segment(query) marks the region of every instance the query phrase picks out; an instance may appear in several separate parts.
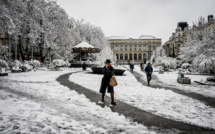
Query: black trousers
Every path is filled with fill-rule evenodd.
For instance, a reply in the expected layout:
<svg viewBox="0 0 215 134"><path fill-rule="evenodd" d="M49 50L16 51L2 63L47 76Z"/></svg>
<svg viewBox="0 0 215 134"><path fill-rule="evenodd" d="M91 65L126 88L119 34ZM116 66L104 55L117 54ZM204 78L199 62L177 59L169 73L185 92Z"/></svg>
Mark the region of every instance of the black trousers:
<svg viewBox="0 0 215 134"><path fill-rule="evenodd" d="M151 74L147 74L147 78L148 84L150 82L151 78Z"/></svg>
<svg viewBox="0 0 215 134"><path fill-rule="evenodd" d="M101 93L105 93L106 91L106 89L108 89L108 93L113 93L114 91L113 87L109 85L110 79L105 78L107 79L103 78L101 83L100 92Z"/></svg>

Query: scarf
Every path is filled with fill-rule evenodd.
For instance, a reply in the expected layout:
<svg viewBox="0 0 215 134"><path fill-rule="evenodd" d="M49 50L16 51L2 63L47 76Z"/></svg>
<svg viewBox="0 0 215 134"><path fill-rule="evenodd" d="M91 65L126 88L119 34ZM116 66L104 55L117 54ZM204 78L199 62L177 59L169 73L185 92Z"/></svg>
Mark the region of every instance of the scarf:
<svg viewBox="0 0 215 134"><path fill-rule="evenodd" d="M109 67L108 65L107 71L107 75L109 75L109 71L111 67L111 63Z"/></svg>

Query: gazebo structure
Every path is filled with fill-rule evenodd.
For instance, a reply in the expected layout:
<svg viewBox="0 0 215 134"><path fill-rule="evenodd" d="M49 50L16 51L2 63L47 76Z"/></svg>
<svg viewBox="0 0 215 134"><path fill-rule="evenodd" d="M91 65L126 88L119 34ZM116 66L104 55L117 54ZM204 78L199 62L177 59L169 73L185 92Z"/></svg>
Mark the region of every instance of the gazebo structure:
<svg viewBox="0 0 215 134"><path fill-rule="evenodd" d="M96 48L88 43L83 41L83 42L77 45L72 48L72 52L74 55L74 59L72 61L72 67L81 67L85 62L86 66L90 67L96 64L97 60L96 52L97 53L98 53L102 50L98 48Z"/></svg>

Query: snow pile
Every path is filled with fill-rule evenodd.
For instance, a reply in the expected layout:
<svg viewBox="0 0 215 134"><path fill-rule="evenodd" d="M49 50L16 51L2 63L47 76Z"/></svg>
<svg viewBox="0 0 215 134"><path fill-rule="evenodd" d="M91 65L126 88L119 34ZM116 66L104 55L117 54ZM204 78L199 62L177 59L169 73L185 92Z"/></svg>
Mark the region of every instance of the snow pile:
<svg viewBox="0 0 215 134"><path fill-rule="evenodd" d="M80 69L65 69L62 71L41 71L16 74L12 74L6 78L3 78L0 84L3 88L3 90L0 90L0 111L1 119L0 126L2 134L3 133L64 133L120 133L118 132L127 133L148 133L152 134L156 133L150 130L149 130L144 126L131 121L123 116L113 112L107 107L103 108L93 103L83 95L80 94L61 85L56 80L57 77L63 74L82 70Z"/></svg>
<svg viewBox="0 0 215 134"><path fill-rule="evenodd" d="M204 127L211 128L215 129L215 109L210 107L199 101L173 92L169 90L161 89L156 89L145 86L139 83L136 79L130 72L126 71L124 76L116 76L118 84L115 88L115 94L116 100L120 100L124 102L134 106L138 108L149 112L156 115L173 120ZM99 93L100 84L103 76L101 75L92 74L85 72L81 73L77 73L70 76L70 81L74 82L98 93ZM145 74L142 76L145 77ZM141 69L136 69L139 70Z"/></svg>
<svg viewBox="0 0 215 134"><path fill-rule="evenodd" d="M156 62L152 65L157 66L162 66L166 68L168 68L175 69L177 66L177 62L175 58L168 57L164 56L165 57L160 57L156 59Z"/></svg>

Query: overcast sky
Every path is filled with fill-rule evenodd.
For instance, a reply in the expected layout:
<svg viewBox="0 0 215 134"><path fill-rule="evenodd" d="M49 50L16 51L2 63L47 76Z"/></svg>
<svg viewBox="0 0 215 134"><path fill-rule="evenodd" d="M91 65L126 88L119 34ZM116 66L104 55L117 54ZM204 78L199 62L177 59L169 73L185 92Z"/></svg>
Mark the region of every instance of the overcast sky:
<svg viewBox="0 0 215 134"><path fill-rule="evenodd" d="M104 32L106 36L119 36L138 37L142 35L151 35L156 37L161 38L163 43L168 40L168 39L175 30L178 22L183 21L187 21L191 27L193 21L197 20L201 16L207 18L207 15L212 14L215 16L215 0L57 0L57 2L61 7L65 9L68 14L76 19L83 19L87 22L89 22L94 25L101 27Z"/></svg>

